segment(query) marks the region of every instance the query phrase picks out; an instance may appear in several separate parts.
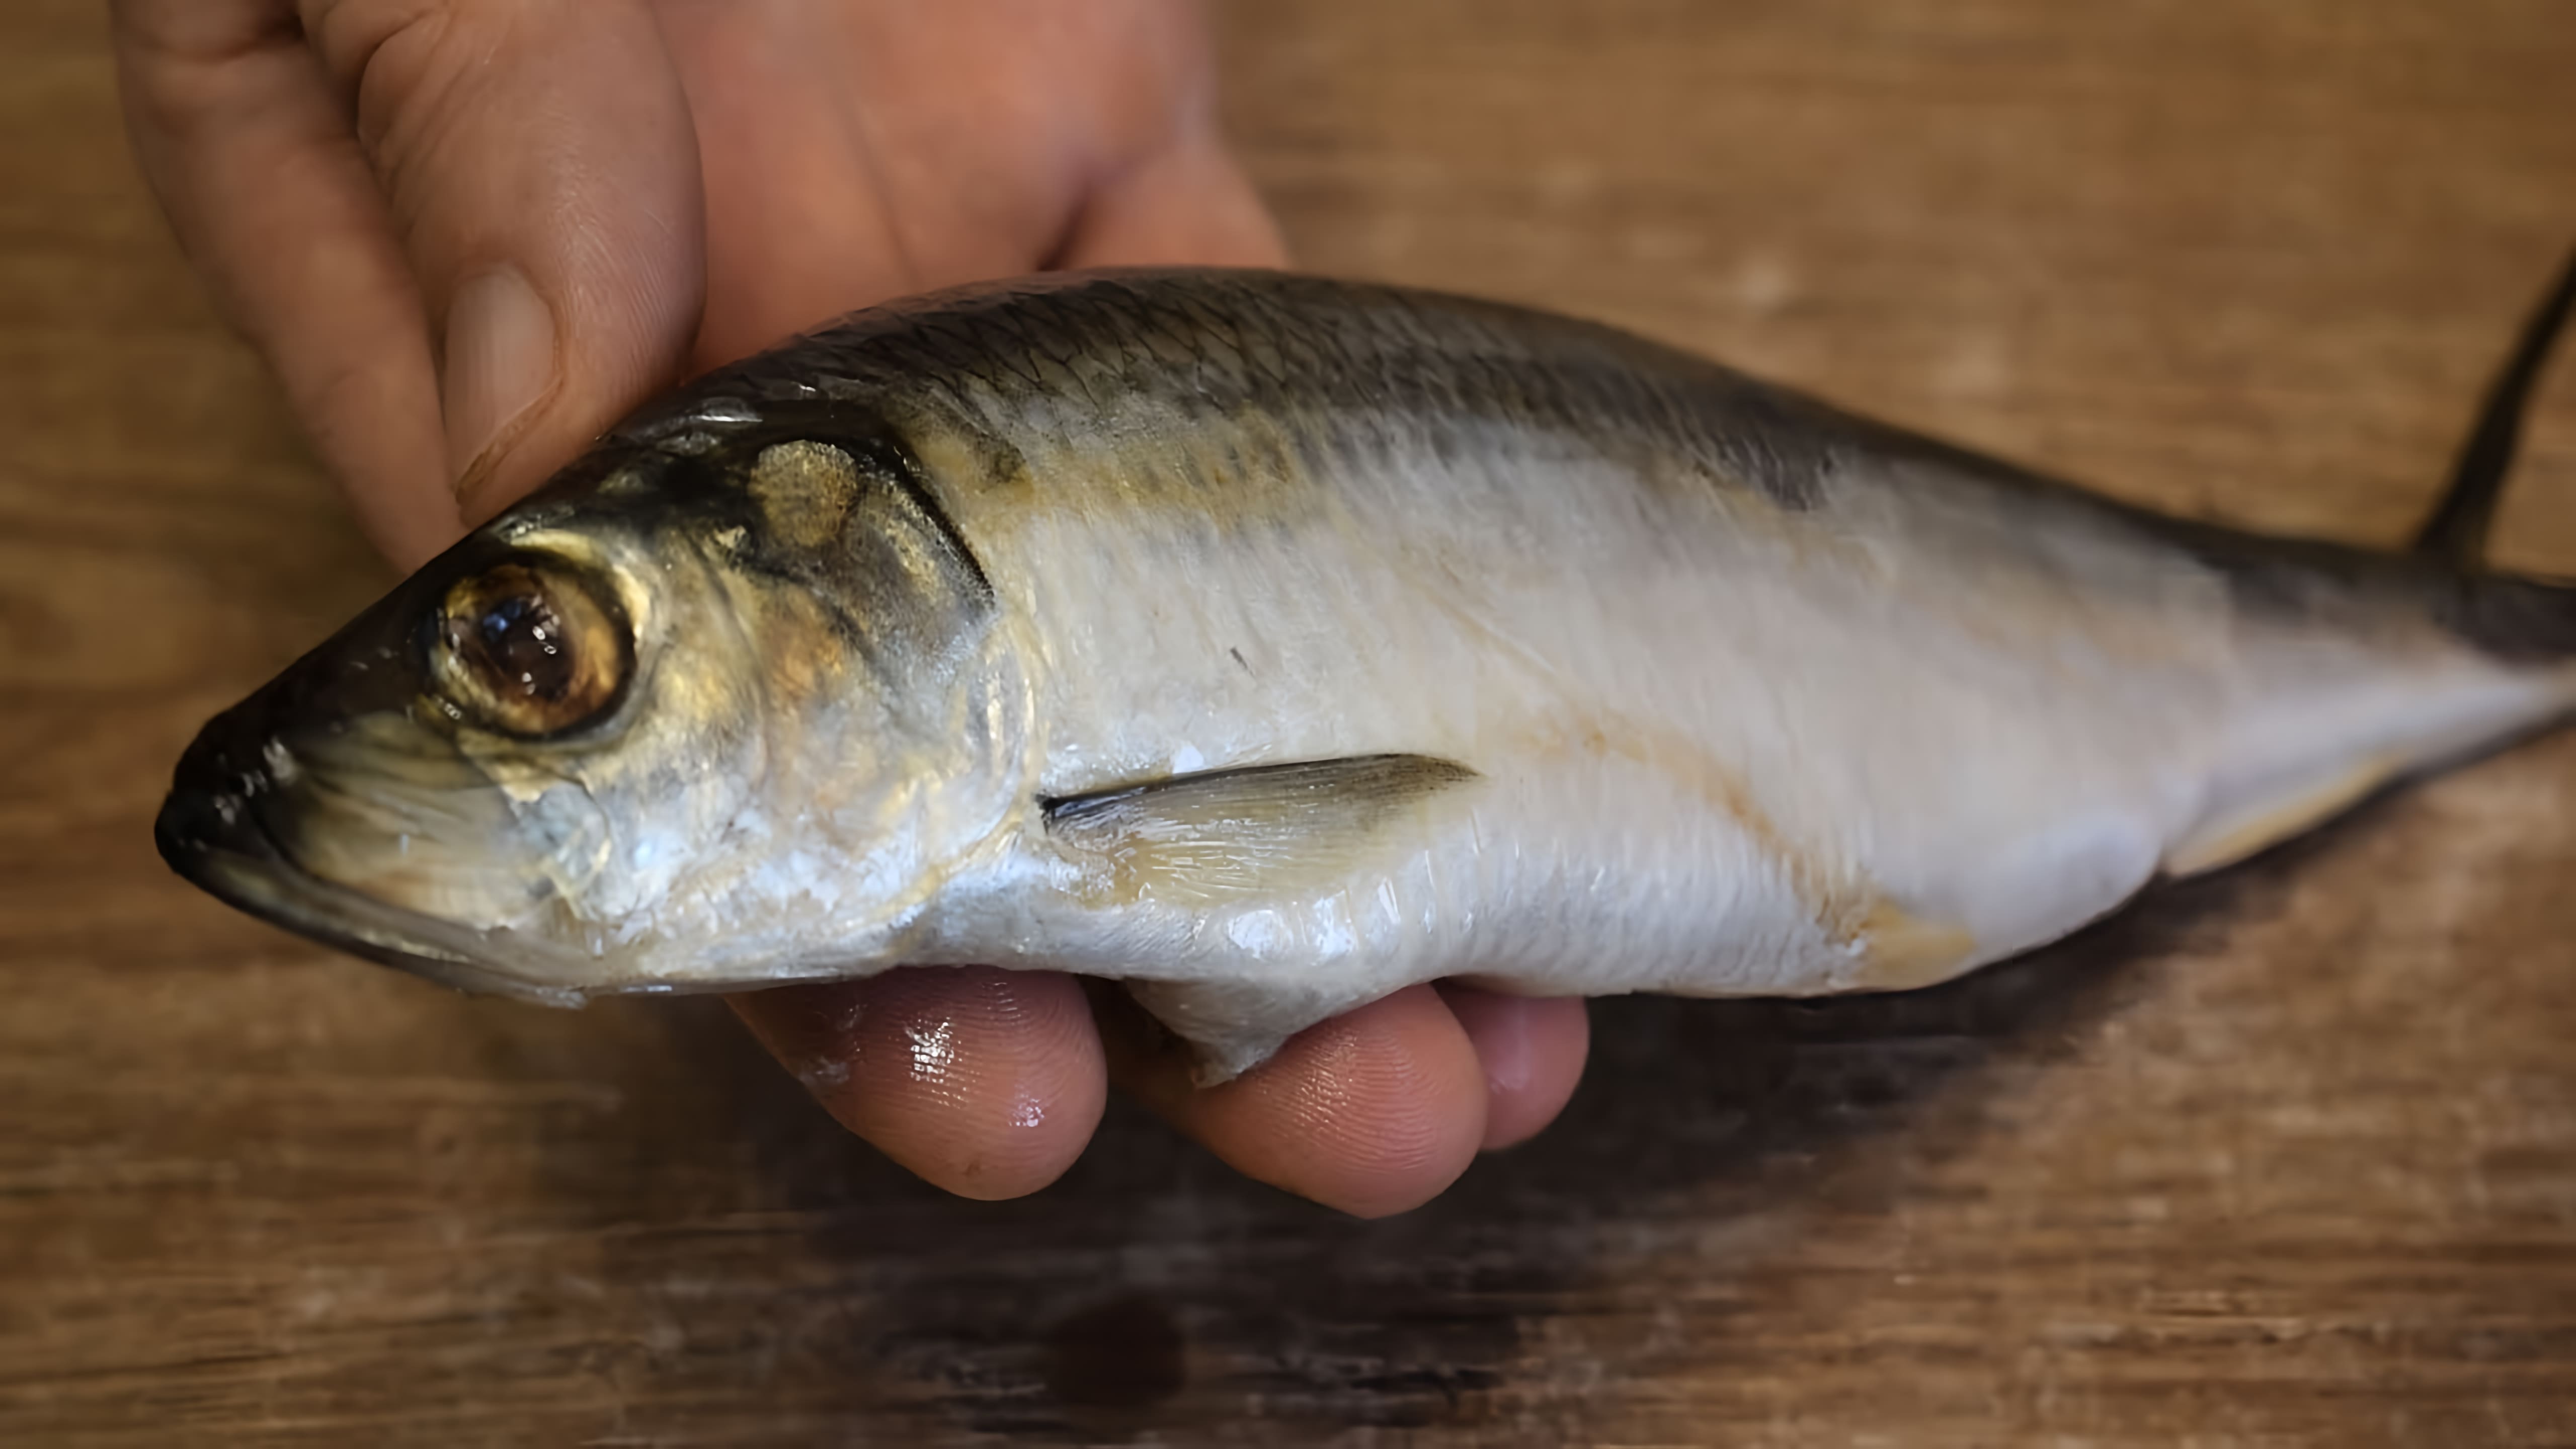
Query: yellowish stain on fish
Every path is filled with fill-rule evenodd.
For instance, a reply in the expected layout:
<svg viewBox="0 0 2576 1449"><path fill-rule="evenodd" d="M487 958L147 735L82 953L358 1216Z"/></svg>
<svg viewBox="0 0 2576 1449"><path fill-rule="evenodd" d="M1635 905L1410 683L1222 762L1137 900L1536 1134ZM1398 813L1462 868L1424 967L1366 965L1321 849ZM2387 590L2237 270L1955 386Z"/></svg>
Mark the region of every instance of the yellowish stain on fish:
<svg viewBox="0 0 2576 1449"><path fill-rule="evenodd" d="M2246 859L2272 845L2303 832L2350 807L2394 778L2405 762L2401 757L2385 754L2368 757L2347 770L2221 818L2185 839L2167 855L2163 866L2170 875L2187 876L2219 869Z"/></svg>
<svg viewBox="0 0 2576 1449"><path fill-rule="evenodd" d="M1974 958L1978 944L1973 934L1957 923L1917 918L1881 896L1863 913L1857 937L1861 966L1852 983L1857 990L1898 991L1939 983L1960 973Z"/></svg>
<svg viewBox="0 0 2576 1449"><path fill-rule="evenodd" d="M1899 990L1949 979L1967 966L1979 947L1974 934L1956 923L1919 918L1892 901L1855 868L1835 864L1825 852L1792 836L1760 803L1742 772L1678 731L1653 727L1634 719L1605 715L1574 723L1557 734L1553 747L1621 759L1652 769L1735 825L1763 857L1770 860L1814 920L1829 946L1854 952L1861 965L1852 987L1864 990Z"/></svg>
<svg viewBox="0 0 2576 1449"><path fill-rule="evenodd" d="M1860 938L1880 903L1877 891L1853 869L1835 864L1823 850L1792 836L1763 805L1742 772L1681 731L1615 712L1601 711L1558 728L1550 748L1617 758L1656 772L1740 830L1759 855L1770 861L1834 945L1848 945Z"/></svg>

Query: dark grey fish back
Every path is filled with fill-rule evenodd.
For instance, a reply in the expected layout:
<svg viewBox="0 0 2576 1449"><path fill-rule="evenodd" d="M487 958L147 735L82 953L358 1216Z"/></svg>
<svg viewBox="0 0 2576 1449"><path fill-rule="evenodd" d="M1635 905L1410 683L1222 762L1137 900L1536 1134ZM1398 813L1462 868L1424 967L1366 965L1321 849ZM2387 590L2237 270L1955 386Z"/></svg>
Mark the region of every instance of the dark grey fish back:
<svg viewBox="0 0 2576 1449"><path fill-rule="evenodd" d="M713 373L688 390L691 402L732 397L753 408L825 394L852 399L927 391L962 409L972 391L1108 410L1114 390L1220 416L1257 411L1329 429L1399 429L1434 448L1466 447L1480 425L1499 423L1561 435L1612 458L1692 466L1752 487L1787 507L1813 503L1835 429L1831 412L1703 359L1602 325L1502 304L1422 291L1281 273L1190 269L1089 272L962 288L861 312L774 351ZM627 425L630 432L690 406L678 399Z"/></svg>
<svg viewBox="0 0 2576 1449"><path fill-rule="evenodd" d="M631 444L710 419L826 401L873 408L893 399L935 397L959 416L975 413L979 395L1108 413L1115 394L1148 396L1183 411L1225 418L1257 410L1291 422L1321 447L1373 446L1393 436L1441 451L1474 447L1491 424L1560 437L1653 477L1681 468L1717 483L1749 488L1784 509L1813 509L1826 495L1837 463L1855 456L1914 463L2005 495L2006 507L2074 512L2124 528L2220 573L2247 608L2313 617L2407 607L2496 654L2523 659L2576 657L2576 591L2525 580L2463 575L2432 561L2321 540L2277 538L2159 514L1819 402L1613 327L1482 299L1288 273L1213 269L1136 269L1057 274L957 288L861 311L776 349L721 369L628 421L618 435Z"/></svg>

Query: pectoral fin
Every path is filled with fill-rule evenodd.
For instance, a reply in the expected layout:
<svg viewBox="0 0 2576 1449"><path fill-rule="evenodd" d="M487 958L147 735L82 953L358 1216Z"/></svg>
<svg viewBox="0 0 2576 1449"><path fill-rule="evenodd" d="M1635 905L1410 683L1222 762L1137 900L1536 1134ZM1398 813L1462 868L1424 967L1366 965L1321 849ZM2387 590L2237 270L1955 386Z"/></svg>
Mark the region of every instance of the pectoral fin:
<svg viewBox="0 0 2576 1449"><path fill-rule="evenodd" d="M1455 762L1421 755L1384 754L1204 772L1043 801L1047 834L1069 853L1099 866L1103 894L1117 900L1151 899L1189 906L1209 906L1256 896L1294 894L1343 875L1427 800L1478 778L1476 772Z"/></svg>

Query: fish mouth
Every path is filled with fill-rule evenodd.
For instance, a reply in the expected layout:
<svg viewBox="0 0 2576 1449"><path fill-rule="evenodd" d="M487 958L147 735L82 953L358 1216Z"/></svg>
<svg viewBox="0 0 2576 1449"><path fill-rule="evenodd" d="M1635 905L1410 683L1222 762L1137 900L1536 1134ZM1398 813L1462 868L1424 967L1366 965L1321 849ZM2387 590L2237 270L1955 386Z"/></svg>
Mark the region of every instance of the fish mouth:
<svg viewBox="0 0 2576 1449"><path fill-rule="evenodd" d="M201 740L189 753L154 825L155 844L166 863L182 878L245 914L357 957L401 970L467 993L503 996L558 1007L578 1007L594 992L493 964L501 956L562 955L561 968L599 970L600 963L517 936L508 939L394 906L313 875L298 865L261 818L255 797L268 785L261 773L233 774L222 770L222 753Z"/></svg>

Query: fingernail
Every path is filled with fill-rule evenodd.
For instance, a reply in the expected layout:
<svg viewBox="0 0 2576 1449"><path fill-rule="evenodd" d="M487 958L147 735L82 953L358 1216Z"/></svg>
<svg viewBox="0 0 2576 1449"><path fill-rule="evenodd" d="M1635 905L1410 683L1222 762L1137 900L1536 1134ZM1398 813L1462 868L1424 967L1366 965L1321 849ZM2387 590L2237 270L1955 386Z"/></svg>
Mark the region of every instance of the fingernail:
<svg viewBox="0 0 2576 1449"><path fill-rule="evenodd" d="M1535 1051L1531 1037L1528 1008L1508 1002L1503 1010L1493 1013L1484 1030L1472 1038L1491 1092L1514 1093L1526 1090L1534 1077Z"/></svg>
<svg viewBox="0 0 2576 1449"><path fill-rule="evenodd" d="M552 311L518 268L506 266L469 277L457 290L449 310L442 394L450 475L462 499L514 440L518 427L553 386L556 375L557 338Z"/></svg>

